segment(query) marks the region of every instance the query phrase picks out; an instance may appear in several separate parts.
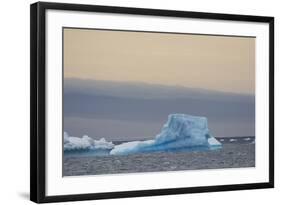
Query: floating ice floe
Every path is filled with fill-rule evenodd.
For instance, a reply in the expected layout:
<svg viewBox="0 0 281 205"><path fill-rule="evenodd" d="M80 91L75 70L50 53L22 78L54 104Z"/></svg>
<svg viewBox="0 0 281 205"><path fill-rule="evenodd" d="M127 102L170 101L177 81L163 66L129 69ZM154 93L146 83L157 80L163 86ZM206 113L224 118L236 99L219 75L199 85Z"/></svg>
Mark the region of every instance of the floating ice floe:
<svg viewBox="0 0 281 205"><path fill-rule="evenodd" d="M232 142L236 142L238 140L236 139L231 139L228 141Z"/></svg>
<svg viewBox="0 0 281 205"><path fill-rule="evenodd" d="M111 142L106 141L103 137L99 140L95 140L91 138L86 135L85 134L82 138L70 136L65 132L64 133L64 151L87 151L106 150L111 150L114 146L115 145Z"/></svg>
<svg viewBox="0 0 281 205"><path fill-rule="evenodd" d="M219 149L222 147L221 143L214 138L209 132L207 121L207 117L202 117L194 116L183 114L172 114L168 116L168 120L164 126L161 131L155 138L151 140L141 141L135 141L123 143L115 146L110 152L110 154L115 155L122 155L140 153L159 151L166 151L191 150L210 150Z"/></svg>

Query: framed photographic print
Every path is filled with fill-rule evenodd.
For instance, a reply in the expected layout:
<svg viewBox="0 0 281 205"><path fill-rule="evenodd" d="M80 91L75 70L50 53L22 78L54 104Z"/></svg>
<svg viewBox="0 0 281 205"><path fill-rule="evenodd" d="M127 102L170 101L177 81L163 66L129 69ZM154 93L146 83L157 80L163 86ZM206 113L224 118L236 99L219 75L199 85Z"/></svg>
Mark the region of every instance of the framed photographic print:
<svg viewBox="0 0 281 205"><path fill-rule="evenodd" d="M30 198L34 203L130 197L249 189L270 188L274 186L274 17L238 15L164 10L39 2L31 5L31 165Z"/></svg>

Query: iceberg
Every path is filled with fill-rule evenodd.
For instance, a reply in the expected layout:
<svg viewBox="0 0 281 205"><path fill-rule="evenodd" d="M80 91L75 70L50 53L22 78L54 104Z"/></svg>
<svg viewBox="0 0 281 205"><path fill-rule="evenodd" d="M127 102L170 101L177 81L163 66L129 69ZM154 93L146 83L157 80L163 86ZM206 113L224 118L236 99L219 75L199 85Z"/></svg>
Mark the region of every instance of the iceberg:
<svg viewBox="0 0 281 205"><path fill-rule="evenodd" d="M103 137L99 140L95 140L91 138L86 135L85 134L82 138L78 137L69 136L67 132L64 132L64 151L66 152L70 152L93 151L97 151L104 150L104 151L108 150L108 153L114 146L115 145L111 142L106 141Z"/></svg>
<svg viewBox="0 0 281 205"><path fill-rule="evenodd" d="M166 151L194 150L212 150L219 149L222 147L221 143L214 138L210 133L208 128L207 117L202 117L183 114L170 114L168 117L168 120L164 125L160 133L155 138L151 140L141 141L135 141L123 143L115 146L110 152L111 155L123 155L141 153L149 152Z"/></svg>

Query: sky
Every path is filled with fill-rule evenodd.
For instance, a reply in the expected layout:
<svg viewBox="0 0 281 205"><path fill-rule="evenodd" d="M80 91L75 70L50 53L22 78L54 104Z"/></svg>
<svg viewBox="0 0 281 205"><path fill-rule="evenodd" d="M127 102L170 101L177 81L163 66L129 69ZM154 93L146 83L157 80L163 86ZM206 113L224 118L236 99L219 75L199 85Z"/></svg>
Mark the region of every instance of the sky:
<svg viewBox="0 0 281 205"><path fill-rule="evenodd" d="M207 117L210 131L215 137L255 136L255 38L196 35L168 34L136 32L89 30L83 29L64 29L64 130L71 135L80 137L86 134L95 139L103 137L109 140L138 140L154 138L160 131L167 119L169 114L176 113L182 113Z"/></svg>
<svg viewBox="0 0 281 205"><path fill-rule="evenodd" d="M200 88L229 92L254 94L255 88L255 38L245 37L214 36L204 35L170 34L142 32L111 31L105 30L75 29L64 29L64 76L67 78L78 78L99 80L129 82L139 82L155 84L181 86Z"/></svg>

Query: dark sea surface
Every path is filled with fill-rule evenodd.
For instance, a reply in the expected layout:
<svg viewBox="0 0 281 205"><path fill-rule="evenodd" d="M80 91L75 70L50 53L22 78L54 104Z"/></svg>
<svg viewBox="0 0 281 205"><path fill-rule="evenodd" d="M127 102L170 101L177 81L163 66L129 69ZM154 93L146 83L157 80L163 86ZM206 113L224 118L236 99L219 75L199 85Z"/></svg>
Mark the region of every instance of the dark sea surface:
<svg viewBox="0 0 281 205"><path fill-rule="evenodd" d="M211 169L232 168L255 167L255 137L249 136L251 137L229 137L217 138L222 144L222 149L205 151L191 151L169 152L158 152L139 154L135 154L119 156L107 155L102 155L98 156L89 154L64 154L64 159L63 175L66 176L92 175L126 173L149 172L169 171L188 170ZM119 144L125 141L118 141L113 144Z"/></svg>

